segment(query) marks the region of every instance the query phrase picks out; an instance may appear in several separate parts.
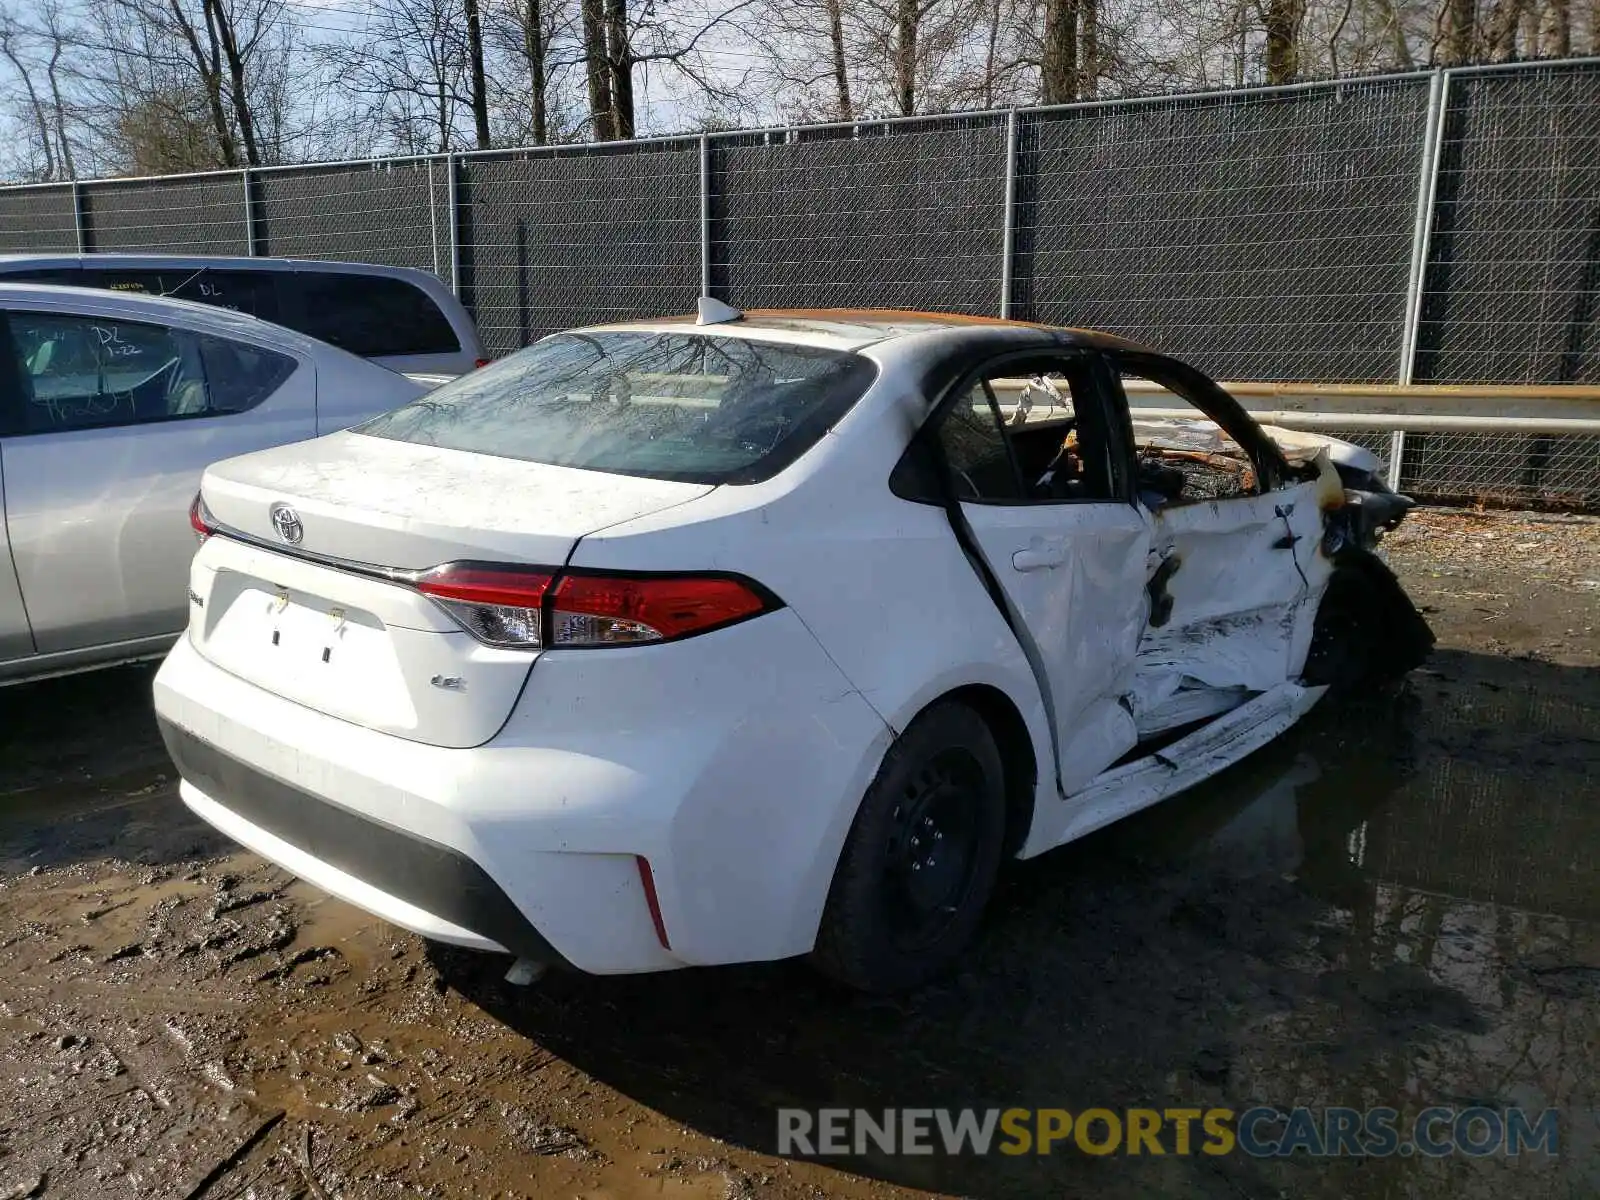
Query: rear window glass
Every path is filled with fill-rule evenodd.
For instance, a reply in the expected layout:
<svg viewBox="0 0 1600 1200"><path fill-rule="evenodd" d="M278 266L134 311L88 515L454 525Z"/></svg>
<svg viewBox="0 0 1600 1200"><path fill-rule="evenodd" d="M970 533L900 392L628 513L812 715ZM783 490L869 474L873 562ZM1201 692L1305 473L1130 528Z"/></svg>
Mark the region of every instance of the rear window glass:
<svg viewBox="0 0 1600 1200"><path fill-rule="evenodd" d="M368 435L556 465L689 482L718 483L754 482L771 476L814 444L861 396L876 375L870 361L852 353L720 336L616 331L555 336L457 380L408 405L355 428Z"/></svg>
<svg viewBox="0 0 1600 1200"><path fill-rule="evenodd" d="M298 328L309 335L363 357L453 353L461 352L460 339L436 303L421 290L404 280L360 274L296 272L302 315Z"/></svg>
<svg viewBox="0 0 1600 1200"><path fill-rule="evenodd" d="M187 268L132 269L92 266L83 269L81 283L120 292L172 297L234 310L265 320L278 321L279 313L275 283L270 273L214 269L209 267Z"/></svg>

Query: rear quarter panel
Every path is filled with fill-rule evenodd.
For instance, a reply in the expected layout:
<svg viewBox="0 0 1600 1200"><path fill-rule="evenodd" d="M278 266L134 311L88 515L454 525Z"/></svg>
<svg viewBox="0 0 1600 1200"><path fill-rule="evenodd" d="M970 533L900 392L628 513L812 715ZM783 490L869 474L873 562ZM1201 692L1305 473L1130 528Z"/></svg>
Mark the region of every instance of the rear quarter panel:
<svg viewBox="0 0 1600 1200"><path fill-rule="evenodd" d="M571 560L574 566L651 570L715 570L742 573L766 585L791 607L860 694L897 736L931 702L957 688L977 684L995 687L1009 697L1022 716L1033 744L1039 790L1035 805L1058 804L1052 748L1038 686L1020 646L958 545L942 508L899 499L889 491L888 476L923 415L924 403L906 376L886 364L882 378L827 437L789 468L761 484L722 487L686 505L591 534L580 541ZM835 841L817 848L821 855L836 860L847 821ZM853 815L861 795L836 798Z"/></svg>

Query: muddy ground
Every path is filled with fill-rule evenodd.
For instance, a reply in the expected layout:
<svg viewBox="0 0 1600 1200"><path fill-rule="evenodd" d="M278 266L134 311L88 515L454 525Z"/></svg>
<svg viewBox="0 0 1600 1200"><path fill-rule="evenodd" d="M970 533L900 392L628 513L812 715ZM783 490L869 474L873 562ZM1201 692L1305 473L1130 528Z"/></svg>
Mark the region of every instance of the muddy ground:
<svg viewBox="0 0 1600 1200"><path fill-rule="evenodd" d="M907 999L875 1002L839 993L793 963L620 980L557 975L525 992L498 983L503 964L434 950L232 848L183 809L149 715L149 668L130 668L0 691L0 1197L344 1197L439 1196L896 1197L911 1189L985 1197L1594 1197L1600 1188L1600 524L1552 517L1424 512L1390 542L1393 561L1439 633L1439 650L1399 693L1317 710L1301 727L1203 789L1010 872L977 952L960 975ZM776 1107L1257 1105L1516 1105L1563 1110L1558 1157L1289 1161L1225 1157L867 1158L840 1165L774 1159Z"/></svg>

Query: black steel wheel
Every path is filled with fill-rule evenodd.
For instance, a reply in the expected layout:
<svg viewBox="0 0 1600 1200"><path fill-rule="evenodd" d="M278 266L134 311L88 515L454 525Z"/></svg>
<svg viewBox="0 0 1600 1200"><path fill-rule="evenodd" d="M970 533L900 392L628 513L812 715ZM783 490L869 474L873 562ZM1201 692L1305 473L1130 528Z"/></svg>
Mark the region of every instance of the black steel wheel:
<svg viewBox="0 0 1600 1200"><path fill-rule="evenodd" d="M915 987L948 967L972 942L997 874L1005 830L1004 773L998 749L982 717L964 705L944 701L921 713L891 748L857 814L834 876L813 959L826 974L864 991L885 992Z"/></svg>

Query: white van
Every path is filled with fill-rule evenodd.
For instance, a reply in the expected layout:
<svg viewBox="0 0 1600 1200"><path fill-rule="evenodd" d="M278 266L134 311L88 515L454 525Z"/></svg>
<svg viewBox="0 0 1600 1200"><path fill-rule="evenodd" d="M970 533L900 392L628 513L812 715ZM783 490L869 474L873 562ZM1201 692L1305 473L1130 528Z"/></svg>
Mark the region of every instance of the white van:
<svg viewBox="0 0 1600 1200"><path fill-rule="evenodd" d="M487 360L477 329L459 301L437 277L421 270L377 265L277 258L98 253L75 255L0 255L0 282L30 282L87 287L184 299L232 309L289 328L427 383L438 383L471 370Z"/></svg>

